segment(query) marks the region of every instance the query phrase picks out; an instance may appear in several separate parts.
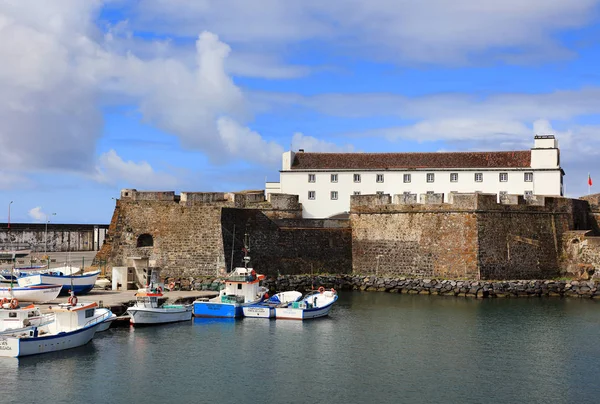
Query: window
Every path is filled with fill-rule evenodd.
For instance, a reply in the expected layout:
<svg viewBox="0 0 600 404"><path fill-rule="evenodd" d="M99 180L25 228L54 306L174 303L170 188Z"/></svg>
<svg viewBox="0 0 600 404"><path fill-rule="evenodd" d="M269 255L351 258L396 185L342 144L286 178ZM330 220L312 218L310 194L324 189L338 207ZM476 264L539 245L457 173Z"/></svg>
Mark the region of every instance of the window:
<svg viewBox="0 0 600 404"><path fill-rule="evenodd" d="M524 173L524 181L527 182L533 182L533 173L529 172L525 172L527 173Z"/></svg>
<svg viewBox="0 0 600 404"><path fill-rule="evenodd" d="M458 173L451 173L450 176L450 181L453 182L458 182Z"/></svg>
<svg viewBox="0 0 600 404"><path fill-rule="evenodd" d="M316 178L315 174L308 174L308 182L312 183L316 182Z"/></svg>
<svg viewBox="0 0 600 404"><path fill-rule="evenodd" d="M331 194L331 200L337 200L338 198L338 192L336 191L331 191L330 196Z"/></svg>
<svg viewBox="0 0 600 404"><path fill-rule="evenodd" d="M359 191L354 191L354 195L361 195L361 192Z"/></svg>
<svg viewBox="0 0 600 404"><path fill-rule="evenodd" d="M333 183L337 183L338 181L338 174L331 174L331 182Z"/></svg>
<svg viewBox="0 0 600 404"><path fill-rule="evenodd" d="M475 173L475 182L483 182L483 173Z"/></svg>
<svg viewBox="0 0 600 404"><path fill-rule="evenodd" d="M427 177L426 175L427 181L429 183L433 183L435 180L435 174L433 173L427 173Z"/></svg>
<svg viewBox="0 0 600 404"><path fill-rule="evenodd" d="M315 200L316 198L316 192L314 191L308 191L308 199L311 200Z"/></svg>
<svg viewBox="0 0 600 404"><path fill-rule="evenodd" d="M379 195L383 195L384 193L384 191L376 191L376 194Z"/></svg>
<svg viewBox="0 0 600 404"><path fill-rule="evenodd" d="M502 182L508 182L508 173L500 173L499 176L499 181Z"/></svg>
<svg viewBox="0 0 600 404"><path fill-rule="evenodd" d="M361 182L361 175L359 174L354 174L353 178L355 183L357 183Z"/></svg>
<svg viewBox="0 0 600 404"><path fill-rule="evenodd" d="M406 183L411 183L411 174L404 174L403 178L403 182Z"/></svg>
<svg viewBox="0 0 600 404"><path fill-rule="evenodd" d="M136 245L137 248L144 247L152 247L153 245L153 239L152 235L148 234L143 234L138 237Z"/></svg>
<svg viewBox="0 0 600 404"><path fill-rule="evenodd" d="M411 193L410 191L406 191L402 194L406 197L408 197L412 194Z"/></svg>
<svg viewBox="0 0 600 404"><path fill-rule="evenodd" d="M86 309L85 312L85 318L89 318L94 316L95 312L95 309Z"/></svg>
<svg viewBox="0 0 600 404"><path fill-rule="evenodd" d="M376 182L379 183L383 183L384 181L384 175L382 174L377 174L376 177Z"/></svg>

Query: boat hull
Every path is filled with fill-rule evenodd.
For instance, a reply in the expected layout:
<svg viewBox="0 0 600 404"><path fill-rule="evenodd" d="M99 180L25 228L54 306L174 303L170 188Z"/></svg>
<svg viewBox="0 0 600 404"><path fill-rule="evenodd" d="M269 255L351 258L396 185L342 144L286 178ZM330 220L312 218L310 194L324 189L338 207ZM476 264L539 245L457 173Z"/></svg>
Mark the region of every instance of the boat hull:
<svg viewBox="0 0 600 404"><path fill-rule="evenodd" d="M207 302L197 301L193 303L193 315L196 317L205 317L228 318L237 318L243 316L242 306L240 304L234 303Z"/></svg>
<svg viewBox="0 0 600 404"><path fill-rule="evenodd" d="M129 308L127 311L130 316L130 323L134 325L148 325L170 323L192 320L192 306L185 306L180 309L172 308L166 309L160 308L134 307Z"/></svg>
<svg viewBox="0 0 600 404"><path fill-rule="evenodd" d="M0 298L7 298L9 299L13 297L22 302L44 302L51 301L57 298L61 291L63 285L50 284L52 285L39 285L25 286L23 287L19 286L11 288L9 287L0 287Z"/></svg>
<svg viewBox="0 0 600 404"><path fill-rule="evenodd" d="M267 306L247 306L243 308L243 313L244 317L259 318L270 318L274 317L274 308Z"/></svg>
<svg viewBox="0 0 600 404"><path fill-rule="evenodd" d="M82 295L90 292L93 288L100 272L96 271L88 274L70 276L66 276L47 274L41 274L31 275L19 278L18 282L20 286L43 285L54 285L58 284L63 286L59 294L65 295L70 293L71 287L76 295Z"/></svg>
<svg viewBox="0 0 600 404"><path fill-rule="evenodd" d="M275 318L278 319L303 320L310 319L327 316L329 313L333 305L333 303L329 305L321 308L308 309L284 308L275 308Z"/></svg>
<svg viewBox="0 0 600 404"><path fill-rule="evenodd" d="M64 332L58 334L38 337L21 338L12 336L4 336L0 335L0 357L20 357L65 350L85 345L92 339L100 323L97 323L74 331Z"/></svg>

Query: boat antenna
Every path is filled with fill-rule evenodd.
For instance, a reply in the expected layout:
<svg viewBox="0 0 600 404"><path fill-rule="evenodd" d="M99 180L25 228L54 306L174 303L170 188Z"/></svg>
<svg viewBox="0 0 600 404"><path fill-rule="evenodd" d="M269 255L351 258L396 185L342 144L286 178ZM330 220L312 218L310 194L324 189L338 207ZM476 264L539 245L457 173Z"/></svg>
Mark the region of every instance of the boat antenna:
<svg viewBox="0 0 600 404"><path fill-rule="evenodd" d="M244 249L243 247L244 255L244 267L247 268L250 258L248 254L250 250L249 241L249 236L247 232L247 230L244 236Z"/></svg>

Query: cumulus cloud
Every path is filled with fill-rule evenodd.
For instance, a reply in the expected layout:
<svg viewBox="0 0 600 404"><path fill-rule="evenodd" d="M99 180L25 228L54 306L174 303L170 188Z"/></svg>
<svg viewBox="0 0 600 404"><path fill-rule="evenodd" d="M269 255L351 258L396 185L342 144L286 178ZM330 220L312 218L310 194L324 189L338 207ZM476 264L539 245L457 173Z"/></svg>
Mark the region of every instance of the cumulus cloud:
<svg viewBox="0 0 600 404"><path fill-rule="evenodd" d="M96 146L102 134L103 124L101 108L107 105L136 105L145 121L179 138L184 147L204 152L216 162L226 161L231 146L220 132L217 122L225 117L243 129L246 121L252 117L244 94L227 72L225 64L231 48L210 31L199 33L192 62L164 50L169 46L168 41L144 41L148 46L144 49L137 46L139 56L121 43L133 40L126 22L115 24L102 35L95 22L104 1L62 0L41 5L33 1L3 2L0 6L0 35L11 40L0 42L0 59L11 63L0 63L0 160L12 169L30 172L48 169L93 175L97 157ZM268 152L277 148L269 147L259 153L235 154L238 158L261 163L274 161ZM110 151L98 164L114 168L116 152ZM271 74L289 75L283 70ZM4 184L15 182L5 178ZM253 139L260 135L253 131Z"/></svg>
<svg viewBox="0 0 600 404"><path fill-rule="evenodd" d="M247 47L260 46L284 51L292 43L312 42L335 52L342 52L405 63L439 63L448 64L487 63L500 60L521 64L536 59L558 59L570 56L570 52L556 39L555 34L562 30L582 27L590 23L599 0L556 0L549 2L542 0L505 0L501 2L494 0L432 0L410 1L384 0L334 0L326 2L318 0L263 0L250 2L242 0L207 0L190 2L186 0L141 0L136 7L138 18L131 23L141 27L160 18L156 28L162 33L194 36L199 25L221 34L225 41L242 44Z"/></svg>
<svg viewBox="0 0 600 404"><path fill-rule="evenodd" d="M134 188L137 187L144 189L175 189L179 184L179 180L176 176L166 173L155 171L151 165L145 161L135 162L130 160L126 161L119 156L116 151L111 149L110 151L101 155L96 170L95 180L99 182L114 185L121 185Z"/></svg>
<svg viewBox="0 0 600 404"><path fill-rule="evenodd" d="M31 218L37 221L45 221L48 214L47 214L43 212L41 207L37 206L29 210L28 213Z"/></svg>

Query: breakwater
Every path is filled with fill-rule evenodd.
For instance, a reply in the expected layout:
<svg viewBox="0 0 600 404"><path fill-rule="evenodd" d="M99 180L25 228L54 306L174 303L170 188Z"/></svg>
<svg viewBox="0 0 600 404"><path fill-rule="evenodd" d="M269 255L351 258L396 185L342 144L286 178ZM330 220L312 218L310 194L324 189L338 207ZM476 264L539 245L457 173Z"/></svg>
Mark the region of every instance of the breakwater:
<svg viewBox="0 0 600 404"><path fill-rule="evenodd" d="M302 292L320 287L348 290L373 291L394 293L433 295L482 298L520 297L572 297L600 299L600 282L592 280L583 281L571 280L524 280L502 281L460 280L447 280L399 277L395 278L387 278L372 276L350 275L287 275L265 280L265 286L273 292L289 290L297 290ZM188 283L188 287L197 290L218 290L222 283L216 278L195 279Z"/></svg>

